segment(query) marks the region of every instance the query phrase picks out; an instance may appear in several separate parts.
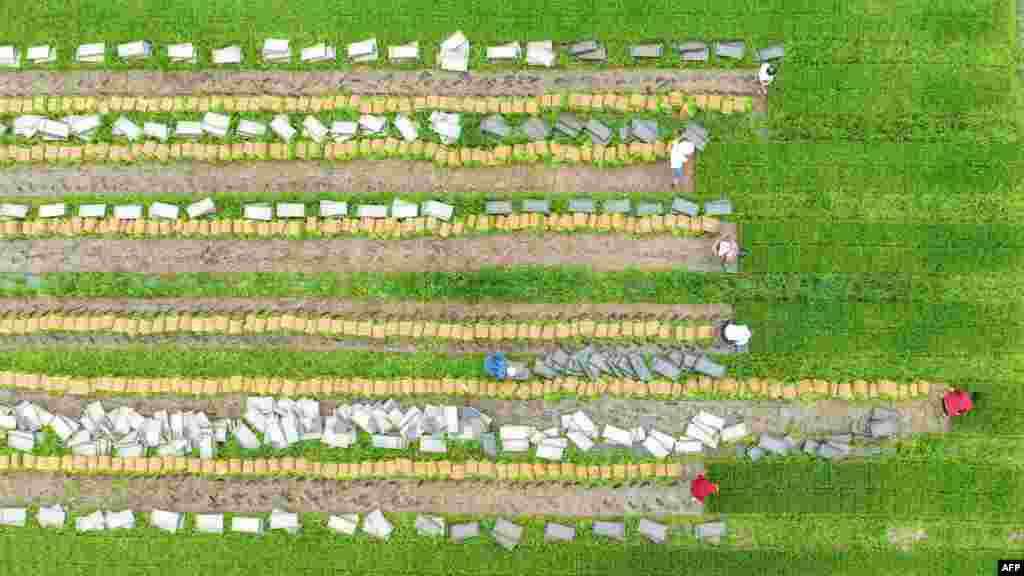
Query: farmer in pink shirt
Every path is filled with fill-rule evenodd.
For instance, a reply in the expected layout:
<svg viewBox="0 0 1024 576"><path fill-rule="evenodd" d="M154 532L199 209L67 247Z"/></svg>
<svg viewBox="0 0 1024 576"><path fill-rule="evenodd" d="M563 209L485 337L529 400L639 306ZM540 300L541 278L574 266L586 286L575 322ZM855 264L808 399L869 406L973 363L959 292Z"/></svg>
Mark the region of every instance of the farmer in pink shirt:
<svg viewBox="0 0 1024 576"><path fill-rule="evenodd" d="M694 502L697 503L703 504L706 497L711 494L718 492L718 485L707 480L703 474L698 474L696 478L691 482L691 494Z"/></svg>

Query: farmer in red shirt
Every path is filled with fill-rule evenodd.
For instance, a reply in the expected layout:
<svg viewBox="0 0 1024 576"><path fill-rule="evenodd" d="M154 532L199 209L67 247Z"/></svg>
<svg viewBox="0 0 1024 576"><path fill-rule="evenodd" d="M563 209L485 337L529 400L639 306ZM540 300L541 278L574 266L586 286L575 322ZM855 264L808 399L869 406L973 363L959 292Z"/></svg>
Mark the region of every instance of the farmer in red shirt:
<svg viewBox="0 0 1024 576"><path fill-rule="evenodd" d="M958 416L970 411L973 407L972 397L966 391L950 388L943 397L943 405L946 413L950 416Z"/></svg>
<svg viewBox="0 0 1024 576"><path fill-rule="evenodd" d="M705 478L703 474L698 474L696 478L691 482L691 492L694 502L703 504L705 497L710 494L718 492L718 485L711 482Z"/></svg>

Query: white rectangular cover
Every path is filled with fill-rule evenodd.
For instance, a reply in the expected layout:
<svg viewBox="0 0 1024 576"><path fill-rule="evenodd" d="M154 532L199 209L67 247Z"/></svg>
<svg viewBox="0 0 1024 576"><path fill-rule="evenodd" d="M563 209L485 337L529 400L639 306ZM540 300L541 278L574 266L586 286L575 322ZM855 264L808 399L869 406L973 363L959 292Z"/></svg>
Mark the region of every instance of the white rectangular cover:
<svg viewBox="0 0 1024 576"><path fill-rule="evenodd" d="M152 48L151 43L144 41L137 41L118 45L117 50L119 58L124 59L134 59L147 57L151 54Z"/></svg>
<svg viewBox="0 0 1024 576"><path fill-rule="evenodd" d="M76 53L77 59L82 62L92 62L94 63L103 61L105 50L105 43L92 43L90 44L83 44L79 46Z"/></svg>
<svg viewBox="0 0 1024 576"><path fill-rule="evenodd" d="M169 128L166 124L150 122L145 122L143 126L143 134L148 137L157 139L165 143L169 138Z"/></svg>
<svg viewBox="0 0 1024 576"><path fill-rule="evenodd" d="M424 215L433 217L443 221L449 221L453 214L455 206L431 200L423 203L422 207L422 211Z"/></svg>
<svg viewBox="0 0 1024 576"><path fill-rule="evenodd" d="M4 203L5 204L0 204L0 217L6 217L10 218L23 219L27 216L29 209L29 205Z"/></svg>
<svg viewBox="0 0 1024 576"><path fill-rule="evenodd" d="M212 50L212 59L213 63L218 65L233 64L238 64L242 62L242 51L240 46L230 46L219 49Z"/></svg>
<svg viewBox="0 0 1024 576"><path fill-rule="evenodd" d="M196 59L196 54L193 45L190 43L181 43L168 46L167 51L169 59L173 61L190 61L194 62Z"/></svg>
<svg viewBox="0 0 1024 576"><path fill-rule="evenodd" d="M517 42L512 42L507 44L495 46L489 46L487 49L487 60L511 60L518 59L521 54L521 45Z"/></svg>
<svg viewBox="0 0 1024 576"><path fill-rule="evenodd" d="M354 535L358 527L359 519L359 514L346 514L344 515L334 515L330 516L327 524L328 528L340 534L350 535Z"/></svg>
<svg viewBox="0 0 1024 576"><path fill-rule="evenodd" d="M256 517L241 517L237 516L232 518L231 529L233 532L237 532L251 534L261 534L263 531L263 519Z"/></svg>
<svg viewBox="0 0 1024 576"><path fill-rule="evenodd" d="M271 206L265 205L250 204L244 206L243 213L244 218L249 220L270 221L273 217L273 210Z"/></svg>
<svg viewBox="0 0 1024 576"><path fill-rule="evenodd" d="M395 46L389 46L388 51L388 57L392 60L414 60L419 59L419 50L418 43L415 42L410 44Z"/></svg>
<svg viewBox="0 0 1024 576"><path fill-rule="evenodd" d="M371 38L366 40L349 44L347 50L348 58L366 57L377 53L377 42L375 38Z"/></svg>
<svg viewBox="0 0 1024 576"><path fill-rule="evenodd" d="M303 121L303 126L307 135L318 144L323 142L328 133L328 129L315 116L309 115Z"/></svg>
<svg viewBox="0 0 1024 576"><path fill-rule="evenodd" d="M323 200L319 203L320 208L319 217L342 217L347 216L348 207L346 202L339 202Z"/></svg>
<svg viewBox="0 0 1024 576"><path fill-rule="evenodd" d="M332 60L336 59L336 52L334 48L324 43L319 44L302 49L300 57L303 62L318 62Z"/></svg>
<svg viewBox="0 0 1024 576"><path fill-rule="evenodd" d="M151 218L172 219L177 219L179 215L179 207L175 205L158 202L154 202L150 207L149 214Z"/></svg>
<svg viewBox="0 0 1024 576"><path fill-rule="evenodd" d="M121 220L136 220L142 217L142 212L143 208L142 205L116 205L114 208L114 218Z"/></svg>
<svg viewBox="0 0 1024 576"><path fill-rule="evenodd" d="M44 63L56 61L56 51L48 45L31 46L27 51L26 58L33 63Z"/></svg>
<svg viewBox="0 0 1024 576"><path fill-rule="evenodd" d="M290 124L287 115L276 115L270 124L271 130L280 138L286 142L288 142L296 135L296 130Z"/></svg>
<svg viewBox="0 0 1024 576"><path fill-rule="evenodd" d="M276 213L278 218L305 218L305 206L301 203L278 203L276 206Z"/></svg>
<svg viewBox="0 0 1024 576"><path fill-rule="evenodd" d="M216 208L211 198L207 198L192 204L187 207L187 214L189 218L198 218L215 212Z"/></svg>
<svg viewBox="0 0 1024 576"><path fill-rule="evenodd" d="M106 204L86 204L79 206L79 218L103 218L106 214Z"/></svg>
<svg viewBox="0 0 1024 576"><path fill-rule="evenodd" d="M115 122L113 128L113 132L117 135L123 136L132 141L137 140L142 134L141 128L124 116L120 116Z"/></svg>
<svg viewBox="0 0 1024 576"><path fill-rule="evenodd" d="M178 121L175 130L175 136L185 138L198 138L202 135L203 131L202 123L194 121Z"/></svg>
<svg viewBox="0 0 1024 576"><path fill-rule="evenodd" d="M49 218L66 216L66 205L63 203L56 203L54 204L49 204L41 205L39 208L38 214L40 218Z"/></svg>
<svg viewBox="0 0 1024 576"><path fill-rule="evenodd" d="M267 126L262 123L250 120L243 119L239 121L237 131L239 136L246 137L261 137L266 134Z"/></svg>
<svg viewBox="0 0 1024 576"><path fill-rule="evenodd" d="M196 531L203 533L212 533L221 534L224 530L224 518L223 514L197 514L195 518L195 523Z"/></svg>

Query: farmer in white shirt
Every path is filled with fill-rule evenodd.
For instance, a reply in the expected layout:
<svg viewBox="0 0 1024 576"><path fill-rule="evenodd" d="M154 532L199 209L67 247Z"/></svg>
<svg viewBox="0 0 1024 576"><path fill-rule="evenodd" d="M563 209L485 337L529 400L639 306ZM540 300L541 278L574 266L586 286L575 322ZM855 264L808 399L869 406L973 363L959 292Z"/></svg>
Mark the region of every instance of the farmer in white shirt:
<svg viewBox="0 0 1024 576"><path fill-rule="evenodd" d="M670 166L673 172L672 187L676 187L680 179L685 180L684 166L687 159L695 150L694 144L682 138L680 138L673 143L670 155Z"/></svg>
<svg viewBox="0 0 1024 576"><path fill-rule="evenodd" d="M748 326L744 325L735 324L730 321L725 325L722 333L725 340L739 348L746 345L751 337L751 332Z"/></svg>
<svg viewBox="0 0 1024 576"><path fill-rule="evenodd" d="M772 83L775 78L777 71L774 65L767 63L763 63L760 67L758 75L759 85L760 83L760 89L763 95L767 95L767 88Z"/></svg>

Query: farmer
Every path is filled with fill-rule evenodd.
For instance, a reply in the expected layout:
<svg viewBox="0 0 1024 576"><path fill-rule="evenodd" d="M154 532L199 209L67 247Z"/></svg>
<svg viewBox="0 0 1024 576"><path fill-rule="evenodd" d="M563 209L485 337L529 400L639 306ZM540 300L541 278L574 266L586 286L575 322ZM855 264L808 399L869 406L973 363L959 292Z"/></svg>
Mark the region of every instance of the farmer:
<svg viewBox="0 0 1024 576"><path fill-rule="evenodd" d="M703 474L699 474L691 483L692 502L703 504L706 497L711 494L718 492L718 485L711 482L705 478Z"/></svg>
<svg viewBox="0 0 1024 576"><path fill-rule="evenodd" d="M951 388L943 395L943 404L946 414L950 416L958 416L970 411L973 407L972 396L965 391Z"/></svg>
<svg viewBox="0 0 1024 576"><path fill-rule="evenodd" d="M777 71L774 65L767 63L763 63L760 67L758 75L759 85L760 83L760 89L763 95L767 95L767 88L772 83L775 78Z"/></svg>
<svg viewBox="0 0 1024 576"><path fill-rule="evenodd" d="M681 137L672 144L670 159L670 166L673 172L672 187L675 188L678 184L680 179L685 180L684 165L688 158L695 150L695 145Z"/></svg>
<svg viewBox="0 0 1024 576"><path fill-rule="evenodd" d="M714 247L715 255L722 260L722 264L726 265L730 263L735 262L739 255L739 247L737 242L730 236L726 236L715 243Z"/></svg>
<svg viewBox="0 0 1024 576"><path fill-rule="evenodd" d="M727 342L732 344L738 348L741 348L747 344L752 334L748 326L737 324L729 320L723 327L722 332L722 338Z"/></svg>
<svg viewBox="0 0 1024 576"><path fill-rule="evenodd" d="M730 235L726 235L713 245L713 249L717 257L721 259L723 267L735 262L739 257L747 256L747 251L740 248L735 239Z"/></svg>

